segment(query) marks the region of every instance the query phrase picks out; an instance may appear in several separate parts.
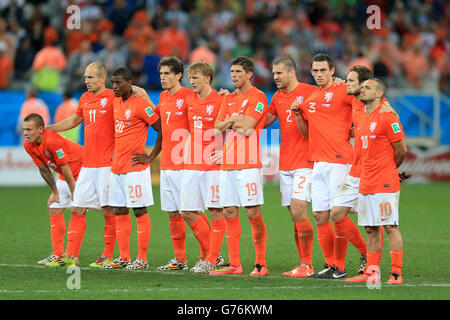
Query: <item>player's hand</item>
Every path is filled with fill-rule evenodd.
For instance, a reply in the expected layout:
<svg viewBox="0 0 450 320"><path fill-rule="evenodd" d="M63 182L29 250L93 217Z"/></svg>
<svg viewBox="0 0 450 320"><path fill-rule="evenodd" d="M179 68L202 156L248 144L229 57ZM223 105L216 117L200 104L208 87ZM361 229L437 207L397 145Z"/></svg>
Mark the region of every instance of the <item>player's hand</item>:
<svg viewBox="0 0 450 320"><path fill-rule="evenodd" d="M139 164L144 164L151 163L152 159L151 160L150 156L145 153L132 153L133 157L131 159L132 163L133 162L132 166L136 166Z"/></svg>
<svg viewBox="0 0 450 320"><path fill-rule="evenodd" d="M225 89L221 88L218 92L218 94L222 96L229 95L230 93L228 89Z"/></svg>
<svg viewBox="0 0 450 320"><path fill-rule="evenodd" d="M132 95L136 97L146 97L148 96L146 90L140 87L133 85L132 86Z"/></svg>
<svg viewBox="0 0 450 320"><path fill-rule="evenodd" d="M399 175L400 183L410 178L412 176L407 174L406 173L405 171L400 173L399 171Z"/></svg>
<svg viewBox="0 0 450 320"><path fill-rule="evenodd" d="M341 83L345 83L345 80L342 79L337 77L333 77L333 86L337 86L341 84Z"/></svg>
<svg viewBox="0 0 450 320"><path fill-rule="evenodd" d="M291 106L291 110L294 114L295 116L299 116L301 115L301 111L299 102L297 101L295 101Z"/></svg>
<svg viewBox="0 0 450 320"><path fill-rule="evenodd" d="M380 113L388 112L393 113L398 119L399 117L399 116L390 104L389 102L385 101L382 105L380 109Z"/></svg>
<svg viewBox="0 0 450 320"><path fill-rule="evenodd" d="M211 159L214 163L219 164L223 163L222 162L223 152L220 150L215 150L211 152Z"/></svg>
<svg viewBox="0 0 450 320"><path fill-rule="evenodd" d="M59 199L59 195L54 193L52 193L49 197L47 204L47 208L48 207L53 203L60 203Z"/></svg>

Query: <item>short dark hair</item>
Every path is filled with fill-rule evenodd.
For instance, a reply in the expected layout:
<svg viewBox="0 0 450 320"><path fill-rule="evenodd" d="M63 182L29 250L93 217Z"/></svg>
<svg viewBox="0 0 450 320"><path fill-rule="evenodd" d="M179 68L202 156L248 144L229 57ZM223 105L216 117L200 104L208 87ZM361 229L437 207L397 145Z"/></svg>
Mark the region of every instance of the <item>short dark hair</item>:
<svg viewBox="0 0 450 320"><path fill-rule="evenodd" d="M276 59L273 63L273 65L283 64L284 65L290 70L294 69L296 71L297 69L296 64L293 58L289 56L284 56L286 57L281 57Z"/></svg>
<svg viewBox="0 0 450 320"><path fill-rule="evenodd" d="M368 68L365 66L359 65L355 65L349 69L349 73L352 72L358 73L357 74L359 83L361 83L365 81L373 78L374 76L373 72Z"/></svg>
<svg viewBox="0 0 450 320"><path fill-rule="evenodd" d="M173 56L170 57L165 57L160 60L157 67L158 71L162 68L160 67L165 66L169 67L170 71L176 74L177 74L181 73L183 76L184 72L184 64L180 58Z"/></svg>
<svg viewBox="0 0 450 320"><path fill-rule="evenodd" d="M249 58L244 56L239 56L232 61L230 66L237 65L238 65L242 66L246 73L247 72L254 72L254 64L252 60L252 59Z"/></svg>
<svg viewBox="0 0 450 320"><path fill-rule="evenodd" d="M121 76L126 80L129 81L131 81L133 76L132 72L130 69L123 67L121 67L114 70L111 75L112 77Z"/></svg>
<svg viewBox="0 0 450 320"><path fill-rule="evenodd" d="M45 125L44 121L41 115L40 115L36 113L32 113L28 115L23 119L23 122L33 121L36 125L38 127L44 127Z"/></svg>
<svg viewBox="0 0 450 320"><path fill-rule="evenodd" d="M386 94L387 88L386 84L381 80L377 78L372 78L368 80L372 80L376 82L377 83L376 88L377 90L381 90L383 93L383 97L381 98L384 98Z"/></svg>
<svg viewBox="0 0 450 320"><path fill-rule="evenodd" d="M334 62L330 56L328 54L324 53L318 53L311 59L310 68L312 67L313 62L318 62L327 61L329 66L329 69L333 68L335 66Z"/></svg>

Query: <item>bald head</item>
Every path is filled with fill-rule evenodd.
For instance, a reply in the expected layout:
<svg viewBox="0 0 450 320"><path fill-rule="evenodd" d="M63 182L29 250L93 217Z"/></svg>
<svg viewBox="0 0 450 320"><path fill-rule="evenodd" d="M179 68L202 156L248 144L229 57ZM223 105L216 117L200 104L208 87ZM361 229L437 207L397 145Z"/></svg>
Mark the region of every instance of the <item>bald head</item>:
<svg viewBox="0 0 450 320"><path fill-rule="evenodd" d="M102 92L105 88L105 84L107 73L105 65L101 62L93 62L86 67L84 75L85 81L86 86L88 91L96 95Z"/></svg>

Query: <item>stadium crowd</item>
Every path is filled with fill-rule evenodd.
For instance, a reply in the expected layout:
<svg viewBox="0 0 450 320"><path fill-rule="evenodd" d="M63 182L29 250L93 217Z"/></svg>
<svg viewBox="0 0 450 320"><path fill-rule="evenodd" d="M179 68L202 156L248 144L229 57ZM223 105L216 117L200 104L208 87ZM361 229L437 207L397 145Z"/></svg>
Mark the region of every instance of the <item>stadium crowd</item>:
<svg viewBox="0 0 450 320"><path fill-rule="evenodd" d="M439 89L443 92L450 92L449 28L450 8L446 0L347 1L273 0L257 1L245 0L135 0L0 0L0 90L22 90L32 82L40 91L84 91L83 71L89 63L99 60L105 62L108 72L125 65L133 71L135 83L149 90L160 90L159 74L156 67L161 57L175 55L187 64L203 59L213 65L216 73L215 87L232 88L228 71L230 59L242 55L251 57L257 66L253 84L263 90L275 90L270 65L277 56L291 55L298 64L299 81L312 83L309 67L310 58L317 52L326 51L337 61L337 76L345 78L348 68L356 64L365 65L374 70L375 76L384 80L389 87ZM380 29L369 30L366 25L368 15L365 10L369 4L376 4L381 10ZM78 6L81 18L79 28L71 29L67 27L72 13L65 10L71 5Z"/></svg>

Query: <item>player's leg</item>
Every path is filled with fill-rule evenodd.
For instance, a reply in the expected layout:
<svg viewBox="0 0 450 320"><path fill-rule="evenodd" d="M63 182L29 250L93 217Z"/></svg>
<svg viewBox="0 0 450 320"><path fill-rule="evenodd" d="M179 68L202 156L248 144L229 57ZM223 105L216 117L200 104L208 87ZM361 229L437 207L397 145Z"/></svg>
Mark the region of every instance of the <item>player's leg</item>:
<svg viewBox="0 0 450 320"><path fill-rule="evenodd" d="M110 204L113 208L116 222L116 237L119 249L119 258L114 259L112 263L101 266L107 269L118 269L125 268L130 262L130 245L131 223L129 211L127 204L127 193L129 192L127 186L125 179L125 175L119 175L111 172L110 177L109 198Z"/></svg>
<svg viewBox="0 0 450 320"><path fill-rule="evenodd" d="M210 236L210 240L208 256L206 261L215 266L219 264L219 257L222 244L225 233L226 224L222 208L209 208L208 210L210 211L212 224ZM222 257L220 257L220 260L224 261Z"/></svg>
<svg viewBox="0 0 450 320"><path fill-rule="evenodd" d="M403 265L403 240L401 235L400 230L398 225L390 225L385 227L389 239L389 243L391 262L391 274L390 279L385 283L390 284L402 284L403 280L401 272Z"/></svg>
<svg viewBox="0 0 450 320"><path fill-rule="evenodd" d="M180 198L180 205L182 217L193 232L200 245L200 258L199 260L191 271L195 271L197 266L203 263L203 260L207 258L209 247L210 227L209 222L203 213L205 208L205 206L202 194L201 184L205 183L206 172L194 170L184 170L181 181Z"/></svg>
<svg viewBox="0 0 450 320"><path fill-rule="evenodd" d="M104 249L102 255L94 264L97 266L108 263L112 261L114 248L116 241L116 221L114 213L114 209L109 204L109 192L108 192L110 181L110 167L104 167L100 168L97 168L97 178L95 182L96 192L98 196L98 200L101 207L101 211L104 218Z"/></svg>
<svg viewBox="0 0 450 320"><path fill-rule="evenodd" d="M188 269L186 258L185 240L186 236L186 224L179 210L180 208L180 191L178 186L181 179L182 175L180 170L161 170L160 179L160 188L161 210L167 212L169 221L169 227L174 253L174 257L166 264L157 268L161 271L174 270L183 270Z"/></svg>
<svg viewBox="0 0 450 320"><path fill-rule="evenodd" d="M42 264L44 265L48 263L53 262L59 259L63 255L64 251L64 240L66 228L64 217L65 208L49 208L50 230L52 249L52 253L46 258L39 261L38 260L38 264Z"/></svg>
<svg viewBox="0 0 450 320"><path fill-rule="evenodd" d="M238 192L237 170L220 170L219 184L220 196L219 204L223 209L223 213L225 220L226 231L225 231L228 250L228 254L230 265L216 270L213 270L209 273L215 275L228 274L242 274L242 269L240 257L240 247L241 227L239 217L239 208L241 205Z"/></svg>
<svg viewBox="0 0 450 320"><path fill-rule="evenodd" d="M138 253L135 261L127 265L125 269L132 270L141 270L148 269L147 257L149 241L151 232L151 224L149 215L146 207L134 207L133 210L136 219L137 229Z"/></svg>

